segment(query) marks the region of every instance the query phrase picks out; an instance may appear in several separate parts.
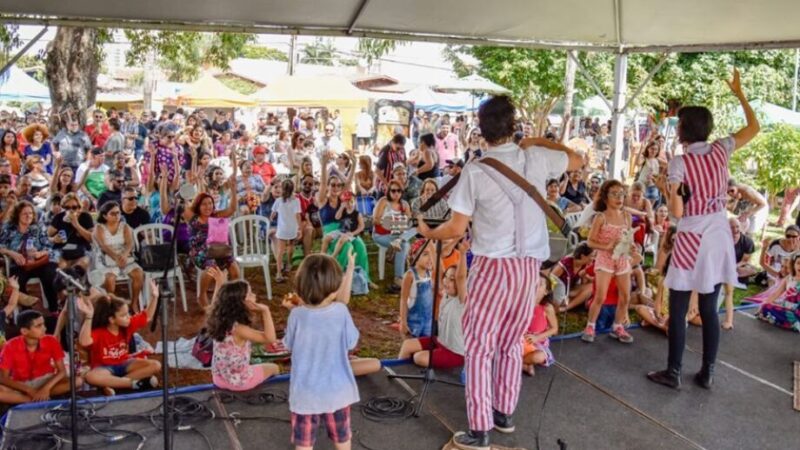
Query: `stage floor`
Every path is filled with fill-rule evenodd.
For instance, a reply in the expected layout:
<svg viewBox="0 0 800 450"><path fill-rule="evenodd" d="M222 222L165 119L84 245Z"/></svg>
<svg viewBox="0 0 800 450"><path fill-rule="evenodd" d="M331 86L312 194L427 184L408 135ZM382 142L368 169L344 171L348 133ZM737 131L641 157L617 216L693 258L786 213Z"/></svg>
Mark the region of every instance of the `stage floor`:
<svg viewBox="0 0 800 450"><path fill-rule="evenodd" d="M559 449L559 440L569 449L779 449L798 448L800 437L800 414L792 409L792 361L800 360L800 335L767 325L744 313L737 313L735 330L723 333L714 388L710 392L692 384L691 378L700 365L701 338L699 329L691 328L684 363L684 386L678 392L652 384L644 378L647 371L664 368L666 357L666 337L648 328L631 331L637 342L627 347L601 335L591 346L574 339L552 343L558 363L549 369L538 369L535 377L524 379L520 404L516 414L517 430L513 435L492 434L496 448ZM261 417L236 424L227 420L207 420L192 431L177 432L174 448L179 450L228 449L290 449L287 403L251 405L239 400L223 403L219 393L210 390L181 395L201 401L219 417ZM432 384L421 417L382 423L371 422L362 417L359 405L352 410L353 448L384 450L436 450L447 443L453 430L466 428L463 387ZM362 400L385 395L409 400L420 392L421 382L388 380L387 372L419 373L413 366L396 366L358 380ZM140 414L160 405L160 397L109 402L98 415ZM7 427L17 429L39 423L44 409L16 409L9 412ZM147 438L144 449L163 449L160 432L139 422L125 429L140 429ZM132 440L106 444L105 448L136 449L138 441ZM272 383L259 391L288 391L288 383ZM316 449L334 448L321 430ZM31 440L16 448L49 448L42 443ZM457 381L458 373L436 373L440 378Z"/></svg>

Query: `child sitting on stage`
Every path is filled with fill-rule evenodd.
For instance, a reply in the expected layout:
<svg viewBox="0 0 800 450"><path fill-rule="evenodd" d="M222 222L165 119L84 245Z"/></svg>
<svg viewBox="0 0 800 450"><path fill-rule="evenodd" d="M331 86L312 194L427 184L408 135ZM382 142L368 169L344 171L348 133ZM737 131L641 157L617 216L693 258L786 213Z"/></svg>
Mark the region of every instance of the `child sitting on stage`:
<svg viewBox="0 0 800 450"><path fill-rule="evenodd" d="M347 450L351 449L350 405L359 401L359 393L347 353L355 348L359 335L347 307L350 297L352 279L355 266L355 254L351 251L348 255L348 265L344 276L336 260L327 255L313 254L306 257L301 264L295 277L295 286L301 303L292 309L289 316L283 343L292 353L289 405L291 413L292 434L291 441L298 450L312 449L315 443L317 430L320 423L324 423L337 450Z"/></svg>
<svg viewBox="0 0 800 450"><path fill-rule="evenodd" d="M278 366L270 363L250 366L251 342L268 345L277 341L274 324L268 306L257 302L257 298L246 281L230 281L223 284L214 298L208 322L208 331L213 341L212 377L214 385L222 389L234 391L243 391L252 389L279 372ZM250 313L260 313L264 332L252 329Z"/></svg>
<svg viewBox="0 0 800 450"><path fill-rule="evenodd" d="M434 297L433 292L431 271L434 259L434 251L433 244L425 245L427 241L419 238L412 247L409 256L409 264L417 259L413 267L406 272L402 282L400 298L400 327L401 333L404 337L408 334L414 337L426 337L431 335L431 329Z"/></svg>
<svg viewBox="0 0 800 450"><path fill-rule="evenodd" d="M334 219L340 223L340 227L338 231L334 231L323 236L322 241L321 249L328 249L333 241L337 240L338 246L336 250L338 252L344 244L360 234L364 230L365 224L363 218L357 209L355 199L351 191L344 191L340 196L340 204Z"/></svg>
<svg viewBox="0 0 800 450"><path fill-rule="evenodd" d="M539 278L536 290L536 303L532 320L523 338L523 372L528 375L534 376L534 365L541 365L548 368L555 360L549 346L551 336L558 334L558 322L552 296L552 288L549 277L543 274Z"/></svg>
<svg viewBox="0 0 800 450"><path fill-rule="evenodd" d="M27 310L18 314L16 322L21 334L7 342L0 353L0 403L15 404L33 401L45 401L56 395L62 395L70 392L70 386L63 360L64 352L56 337L46 334L44 317L39 311ZM76 378L76 387L82 386L82 379Z"/></svg>
<svg viewBox="0 0 800 450"><path fill-rule="evenodd" d="M412 357L417 366L426 367L433 361L433 367L445 369L463 366L464 362L464 345L462 321L466 298L467 284L467 251L469 247L467 243L462 241L458 246L460 257L457 267L449 267L444 274L443 281L444 295L440 304L439 319L439 335L432 357L430 352L433 337L422 337L415 339L408 339L403 342L398 359L404 359Z"/></svg>
<svg viewBox="0 0 800 450"><path fill-rule="evenodd" d="M98 298L94 306L88 298L81 297L77 307L84 316L84 320L80 333L79 341L80 345L90 350L90 364L92 368L86 375L86 380L89 384L102 388L105 395L115 395L115 389L130 389L155 388L159 385L156 375L162 367L158 360L134 359L129 352L129 343L135 332L148 324L155 315L159 292L157 284L151 279L150 284L151 297L146 310L131 316L126 301L114 296L106 296Z"/></svg>

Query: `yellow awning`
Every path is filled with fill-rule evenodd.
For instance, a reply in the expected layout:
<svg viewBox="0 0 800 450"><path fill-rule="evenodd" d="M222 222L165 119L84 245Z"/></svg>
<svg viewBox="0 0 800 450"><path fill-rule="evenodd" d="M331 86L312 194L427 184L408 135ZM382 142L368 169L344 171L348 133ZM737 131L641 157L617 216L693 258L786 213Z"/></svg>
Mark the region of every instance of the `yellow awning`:
<svg viewBox="0 0 800 450"><path fill-rule="evenodd" d="M211 108L215 107L224 108L247 107L257 106L257 102L248 96L235 91L229 88L210 74L205 74L200 79L181 90L177 99L179 104L199 108Z"/></svg>
<svg viewBox="0 0 800 450"><path fill-rule="evenodd" d="M259 103L270 106L325 107L329 109L344 108L356 108L365 107L368 103L368 97L367 93L355 87L346 78L334 76L287 76L279 78L253 94L253 98Z"/></svg>

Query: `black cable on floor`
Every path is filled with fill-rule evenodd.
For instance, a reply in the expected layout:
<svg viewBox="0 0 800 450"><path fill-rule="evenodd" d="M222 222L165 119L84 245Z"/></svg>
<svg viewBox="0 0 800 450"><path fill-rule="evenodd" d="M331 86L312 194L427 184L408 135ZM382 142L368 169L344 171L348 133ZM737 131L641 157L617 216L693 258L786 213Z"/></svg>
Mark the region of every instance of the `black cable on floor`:
<svg viewBox="0 0 800 450"><path fill-rule="evenodd" d="M360 408L362 416L366 419L374 422L385 423L393 423L402 421L412 416L414 411L414 404L413 399L405 400L387 396L379 396L359 403L358 407Z"/></svg>

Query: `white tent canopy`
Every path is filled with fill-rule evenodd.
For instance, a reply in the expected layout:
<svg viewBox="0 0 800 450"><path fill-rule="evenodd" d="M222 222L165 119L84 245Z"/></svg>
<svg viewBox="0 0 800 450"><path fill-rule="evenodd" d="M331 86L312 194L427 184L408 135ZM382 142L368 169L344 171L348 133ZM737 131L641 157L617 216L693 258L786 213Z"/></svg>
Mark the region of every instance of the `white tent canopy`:
<svg viewBox="0 0 800 450"><path fill-rule="evenodd" d="M738 48L800 47L800 30L794 18L800 17L800 2L793 0L736 1L726 0L556 0L502 0L489 6L483 0L440 0L433 5L427 0L297 0L290 2L271 0L227 0L222 8L219 0L193 0L190 8L183 2L165 2L161 0L142 0L135 2L110 2L106 0L4 0L2 10L6 22L127 27L242 31L247 32L363 36L470 43L492 43L521 46L574 48L636 51Z"/></svg>
<svg viewBox="0 0 800 450"><path fill-rule="evenodd" d="M11 66L8 71L0 76L0 102L14 101L15 102L25 102L50 104L51 100L48 88L16 66Z"/></svg>

